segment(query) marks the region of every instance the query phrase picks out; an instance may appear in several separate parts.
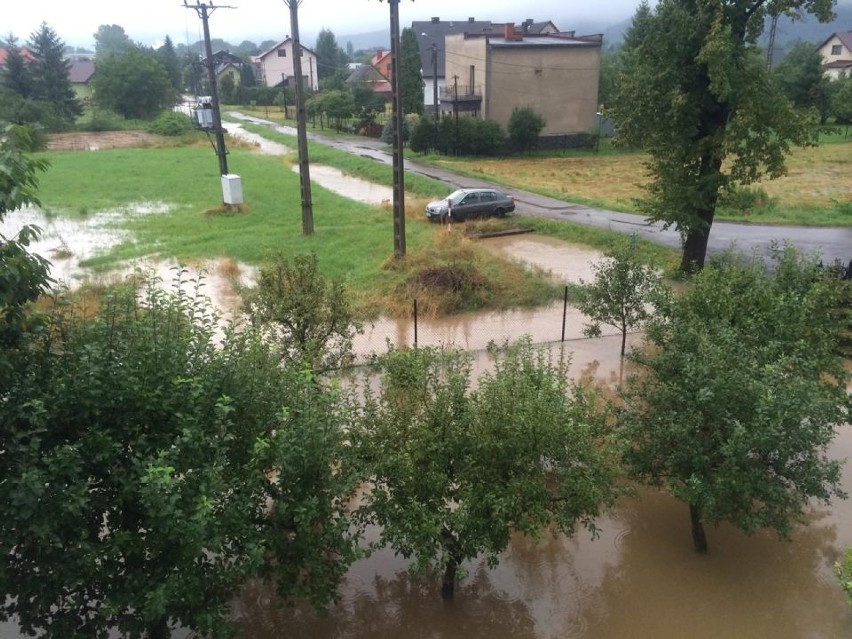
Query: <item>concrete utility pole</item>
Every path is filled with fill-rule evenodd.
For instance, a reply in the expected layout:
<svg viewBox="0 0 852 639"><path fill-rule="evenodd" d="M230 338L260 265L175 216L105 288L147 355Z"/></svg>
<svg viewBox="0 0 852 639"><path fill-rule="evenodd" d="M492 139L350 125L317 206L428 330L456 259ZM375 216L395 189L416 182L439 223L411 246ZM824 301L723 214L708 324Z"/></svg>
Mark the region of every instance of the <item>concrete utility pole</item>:
<svg viewBox="0 0 852 639"><path fill-rule="evenodd" d="M302 226L304 235L312 235L314 230L312 207L311 182L310 177L304 100L303 81L301 62L301 49L299 37L298 7L303 0L283 0L290 10L293 67L295 79L295 92L298 146L302 215Z"/></svg>
<svg viewBox="0 0 852 639"><path fill-rule="evenodd" d="M387 0L390 8L391 68L392 101L393 141L393 207L394 229L394 254L396 258L402 258L406 256L404 185L404 169L402 123L403 119L401 100L400 73L400 54L399 0Z"/></svg>
<svg viewBox="0 0 852 639"><path fill-rule="evenodd" d="M219 103L218 88L215 75L215 63L213 59L213 54L208 22L209 16L216 8L235 8L223 5L214 6L213 2L203 2L199 0L193 5L188 4L188 0L184 0L185 7L195 10L202 21L203 28L207 70L211 89L213 122L217 154L221 175L228 175L227 154L225 146Z"/></svg>

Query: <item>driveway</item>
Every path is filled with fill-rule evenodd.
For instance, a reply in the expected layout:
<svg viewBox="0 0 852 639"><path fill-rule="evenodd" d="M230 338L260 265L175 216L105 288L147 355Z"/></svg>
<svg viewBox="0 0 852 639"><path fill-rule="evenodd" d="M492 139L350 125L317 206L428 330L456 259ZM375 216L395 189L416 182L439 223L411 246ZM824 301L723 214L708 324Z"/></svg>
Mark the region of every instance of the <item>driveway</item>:
<svg viewBox="0 0 852 639"><path fill-rule="evenodd" d="M628 234L634 233L646 239L681 250L680 234L673 229L663 229L661 223L649 224L643 216L573 204L527 191L510 188L483 180L462 176L450 171L425 165L405 159L406 172L422 175L446 183L449 191L459 187L488 187L501 189L516 198L516 215L555 219ZM839 260L845 265L852 259L852 227L811 227L744 224L716 221L713 225L708 245L708 255L718 254L732 248L742 253L771 254L773 245L790 243L803 252L819 253L826 264ZM386 146L383 142L369 138L336 138L313 133L307 134L310 139L331 147L391 165L393 156L385 150ZM245 121L270 126L281 132L296 135L296 128L276 125L272 122L235 112L228 112L229 116Z"/></svg>

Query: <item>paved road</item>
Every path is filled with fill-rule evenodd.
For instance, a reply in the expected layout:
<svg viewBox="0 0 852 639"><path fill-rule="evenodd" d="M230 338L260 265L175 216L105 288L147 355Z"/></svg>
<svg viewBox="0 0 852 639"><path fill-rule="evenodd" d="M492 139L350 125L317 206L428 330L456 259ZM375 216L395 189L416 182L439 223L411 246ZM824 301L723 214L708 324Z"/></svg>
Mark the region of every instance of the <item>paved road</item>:
<svg viewBox="0 0 852 639"><path fill-rule="evenodd" d="M508 192L516 198L516 215L551 218L629 234L635 233L649 240L675 248L681 249L680 235L673 229L664 230L661 224L648 224L643 216L573 204L527 191L509 188L482 180L461 176L450 171L405 160L406 171L435 179L454 187L496 187ZM743 224L716 221L713 225L708 246L708 254L717 254L733 248L744 253L770 254L774 245L789 243L806 252L819 253L826 264L838 259L845 265L852 259L852 227L807 227ZM381 141L368 138L337 138L309 132L310 139L329 146L387 164L392 164L392 158ZM276 125L269 121L230 111L229 116L245 121L272 126L281 132L296 135L296 128Z"/></svg>

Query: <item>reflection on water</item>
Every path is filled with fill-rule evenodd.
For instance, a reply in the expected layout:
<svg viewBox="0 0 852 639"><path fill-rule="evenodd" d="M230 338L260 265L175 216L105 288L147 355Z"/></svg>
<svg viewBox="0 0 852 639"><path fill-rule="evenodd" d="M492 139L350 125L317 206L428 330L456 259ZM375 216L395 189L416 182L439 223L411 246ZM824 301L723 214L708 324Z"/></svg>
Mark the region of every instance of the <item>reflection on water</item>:
<svg viewBox="0 0 852 639"><path fill-rule="evenodd" d="M624 498L613 512L599 520L600 536L594 540L583 530L573 538L544 533L540 542L516 535L497 568L490 571L481 560L465 564L468 574L451 602L442 601L438 575L419 577L407 573L407 562L384 549L352 566L340 591L341 601L322 619L308 609L281 607L270 590L257 584L247 589L233 608L243 639L283 637L366 639L380 637L459 639L478 637L498 639L636 638L641 639L713 639L735 637L786 639L825 639L852 636L852 616L831 569L843 548L852 545L852 504L841 500L829 508L817 507L789 542L763 530L749 537L728 525L708 526L709 555L693 552L687 507L662 492L640 488L635 498ZM619 338L574 341L565 346L573 352L573 375L591 373L611 383L617 376ZM842 427L830 453L833 458L852 458L852 428ZM847 491L852 490L852 471L847 464L842 481ZM478 354L475 370L488 367L486 355Z"/></svg>

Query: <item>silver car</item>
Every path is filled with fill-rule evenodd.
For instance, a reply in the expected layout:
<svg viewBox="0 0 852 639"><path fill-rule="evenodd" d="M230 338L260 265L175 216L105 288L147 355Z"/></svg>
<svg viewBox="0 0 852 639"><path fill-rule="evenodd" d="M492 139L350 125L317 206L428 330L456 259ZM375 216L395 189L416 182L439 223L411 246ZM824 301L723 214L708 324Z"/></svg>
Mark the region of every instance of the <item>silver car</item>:
<svg viewBox="0 0 852 639"><path fill-rule="evenodd" d="M431 202L427 205L425 210L427 218L431 221L444 221L448 219L450 211L452 220L457 221L491 216L502 217L515 210L514 198L498 190L486 188L468 188L456 190L444 199Z"/></svg>

